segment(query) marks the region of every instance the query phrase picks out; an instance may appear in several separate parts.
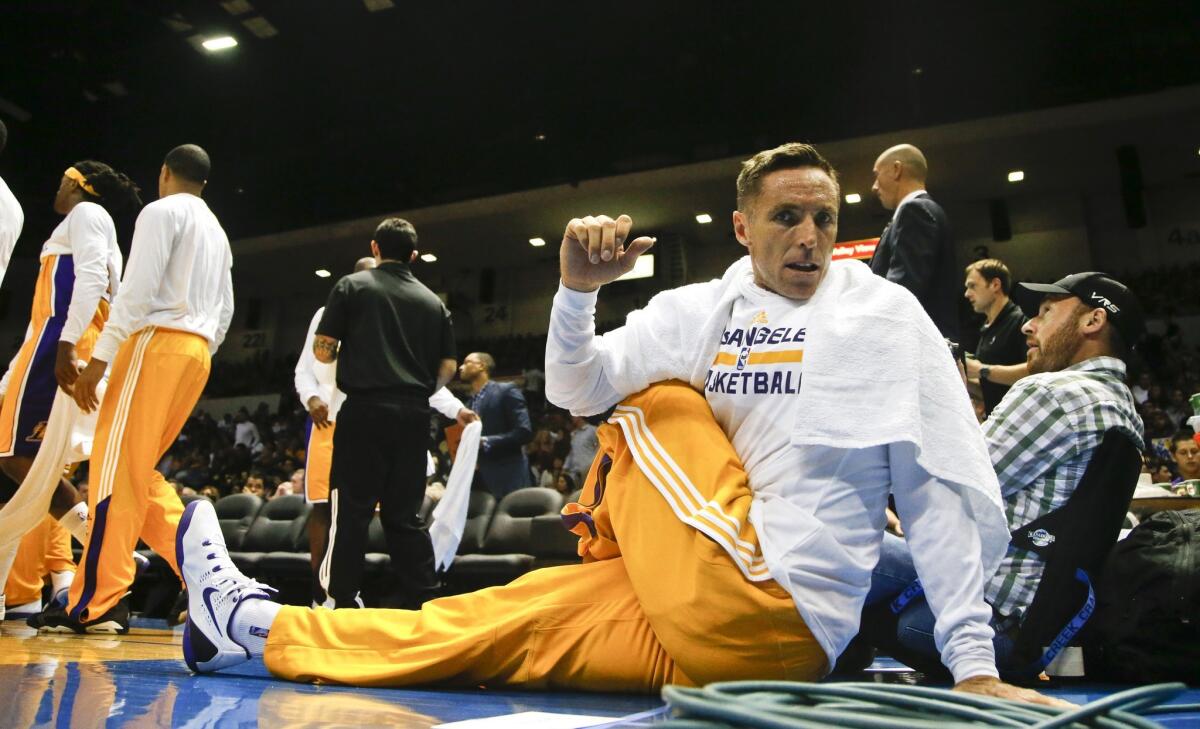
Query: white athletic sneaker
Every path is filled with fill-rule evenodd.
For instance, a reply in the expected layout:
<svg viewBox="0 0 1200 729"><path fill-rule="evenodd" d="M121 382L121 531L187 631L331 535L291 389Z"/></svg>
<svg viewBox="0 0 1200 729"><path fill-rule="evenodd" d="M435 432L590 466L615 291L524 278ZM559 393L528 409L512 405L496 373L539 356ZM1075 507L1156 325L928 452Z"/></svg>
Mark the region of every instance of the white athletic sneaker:
<svg viewBox="0 0 1200 729"><path fill-rule="evenodd" d="M177 560L189 596L188 613L182 644L186 663L194 672L209 672L241 663L251 658L249 651L233 637L234 619L243 601L253 598L270 600L269 592L274 590L243 575L230 559L213 505L206 499L199 499L187 505L179 526L176 539Z"/></svg>
<svg viewBox="0 0 1200 729"><path fill-rule="evenodd" d="M8 607L7 612L7 619L16 620L24 620L35 614L41 613L43 609L42 601L40 597L31 602L20 605L16 605Z"/></svg>

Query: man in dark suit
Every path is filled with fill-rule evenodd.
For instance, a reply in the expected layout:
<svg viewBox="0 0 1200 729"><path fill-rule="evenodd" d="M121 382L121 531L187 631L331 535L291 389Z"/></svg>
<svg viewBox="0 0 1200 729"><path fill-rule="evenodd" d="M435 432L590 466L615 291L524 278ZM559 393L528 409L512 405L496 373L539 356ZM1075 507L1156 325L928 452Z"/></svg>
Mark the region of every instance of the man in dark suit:
<svg viewBox="0 0 1200 729"><path fill-rule="evenodd" d="M532 440L533 434L526 401L520 388L514 384L491 381L490 377L495 367L495 360L487 353L477 352L468 355L459 369L460 378L471 386L473 396L467 406L482 420L482 439L479 447L477 481L499 500L510 492L530 485L530 470L523 446Z"/></svg>
<svg viewBox="0 0 1200 729"><path fill-rule="evenodd" d="M881 154L873 166L875 180L872 189L886 209L895 211L892 220L883 232L870 265L873 272L907 288L916 296L943 336L957 341L959 334L958 312L959 270L956 265L950 228L944 211L926 192L927 163L921 151L912 145L903 144L892 147Z"/></svg>

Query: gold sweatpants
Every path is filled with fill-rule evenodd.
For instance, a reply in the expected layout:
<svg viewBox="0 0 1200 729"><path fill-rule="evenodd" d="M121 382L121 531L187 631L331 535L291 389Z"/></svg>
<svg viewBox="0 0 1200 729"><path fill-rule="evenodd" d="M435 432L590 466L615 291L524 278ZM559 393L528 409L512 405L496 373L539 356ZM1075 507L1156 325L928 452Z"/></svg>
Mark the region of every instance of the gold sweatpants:
<svg viewBox="0 0 1200 729"><path fill-rule="evenodd" d="M271 628L263 660L273 674L290 680L376 686L426 684L610 691L656 692L664 683L702 684L717 680L754 679L812 680L823 674L826 658L786 592L765 574L756 536L745 518L752 498L744 470L702 396L680 382L654 386L627 399L599 430L600 447L580 503L568 505L563 514L578 534L583 563L533 571L505 586L431 601L417 611L282 608Z"/></svg>
<svg viewBox="0 0 1200 729"><path fill-rule="evenodd" d="M175 440L201 395L211 365L207 339L197 334L151 326L137 331L122 344L112 364L109 384L101 404L89 468L89 520L88 541L71 588L68 611L74 619L84 623L100 618L120 600L136 576L132 554L139 536L178 573L174 538L184 508L177 494L154 467Z"/></svg>

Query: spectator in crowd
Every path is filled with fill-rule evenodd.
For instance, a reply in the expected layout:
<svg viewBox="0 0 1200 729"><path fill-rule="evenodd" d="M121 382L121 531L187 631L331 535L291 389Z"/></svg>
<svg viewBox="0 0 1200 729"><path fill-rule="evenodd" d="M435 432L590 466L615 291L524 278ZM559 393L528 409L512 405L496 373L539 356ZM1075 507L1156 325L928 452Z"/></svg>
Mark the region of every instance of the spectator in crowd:
<svg viewBox="0 0 1200 729"><path fill-rule="evenodd" d="M573 428L570 437L569 453L563 465L563 470L572 480L576 484L581 484L591 466L599 446L596 427L587 422L583 417L573 416L571 421Z"/></svg>
<svg viewBox="0 0 1200 729"><path fill-rule="evenodd" d="M1136 403L1140 406L1148 400L1149 396L1149 389L1153 383L1149 371L1144 371L1139 374L1136 384L1130 389L1133 395Z"/></svg>
<svg viewBox="0 0 1200 729"><path fill-rule="evenodd" d="M556 442L551 431L544 427L544 422L542 427L537 428L531 441L526 447L527 457L532 475L534 484L540 486L545 485L545 480L553 480L554 469L553 465L556 458Z"/></svg>
<svg viewBox="0 0 1200 729"><path fill-rule="evenodd" d="M247 478L241 489L241 493L245 493L257 496L261 498L265 498L265 492L264 480L260 475L254 474Z"/></svg>
<svg viewBox="0 0 1200 729"><path fill-rule="evenodd" d="M557 491L565 496L571 496L579 487L579 481L575 480L571 474L564 470L559 473L559 474L554 486Z"/></svg>
<svg viewBox="0 0 1200 729"><path fill-rule="evenodd" d="M985 417L995 408L1013 383L1027 374L1025 336L1022 329L1027 319L1021 310L1010 298L1012 279L1008 267L999 259L984 259L966 266L965 295L975 313L984 315L985 319L980 329L979 343L974 356L967 359L966 368L969 381L979 386L982 396Z"/></svg>
<svg viewBox="0 0 1200 729"><path fill-rule="evenodd" d="M1178 474L1178 480L1187 480L1200 479L1200 444L1197 440L1193 431L1189 428L1178 431L1171 437L1170 452L1175 464Z"/></svg>
<svg viewBox="0 0 1200 729"><path fill-rule="evenodd" d="M1097 272L1070 275L1051 285L1022 284L1043 297L1038 315L1023 326L1029 343L1028 366L1030 376L1018 381L983 426L989 453L999 479L1010 531L1017 530L1063 506L1074 491L1093 454L1110 428L1117 428L1143 446L1142 426L1132 395L1124 382L1130 347L1142 334L1144 324L1137 300L1125 285ZM1013 647L1013 637L1040 584L1043 562L1037 553L1011 545L998 570L985 582L985 597L993 609L997 666L1020 671L1021 667L1005 663ZM901 609L894 627L896 641L909 654L899 658L907 663L937 664L939 653L934 640L934 614L925 599L918 596ZM918 578L906 542L890 534L886 536L866 605L894 599ZM864 634L880 627L864 627Z"/></svg>
<svg viewBox="0 0 1200 729"><path fill-rule="evenodd" d="M523 371L523 381L524 385L523 390L528 403L535 411L541 411L544 406L544 393L545 373L537 366L535 365L528 368Z"/></svg>
<svg viewBox="0 0 1200 729"><path fill-rule="evenodd" d="M944 337L956 341L959 337L958 306L958 272L949 222L943 209L930 197L925 188L928 169L926 158L918 148L908 143L886 149L878 158L873 167L874 181L872 189L886 209L894 211L893 216L880 238L870 264L873 272L907 288L914 294Z"/></svg>
<svg viewBox="0 0 1200 729"><path fill-rule="evenodd" d="M1164 410L1165 413L1175 427L1180 427L1186 424L1186 420L1193 414L1187 397L1182 388L1178 387L1173 387L1168 392L1167 400Z"/></svg>
<svg viewBox="0 0 1200 729"><path fill-rule="evenodd" d="M468 406L482 421L482 435L478 456L477 485L489 491L498 500L512 491L530 485L530 469L523 447L532 440L533 434L528 408L523 394L515 384L494 381L490 377L496 366L494 358L488 353L474 352L465 357L459 371L460 378L470 386L472 395Z"/></svg>
<svg viewBox="0 0 1200 729"><path fill-rule="evenodd" d="M247 411L243 408L238 411L235 420L235 434L234 439L235 445L242 445L249 451L253 452L257 446L261 444L261 437L257 425L250 419Z"/></svg>
<svg viewBox="0 0 1200 729"><path fill-rule="evenodd" d="M215 503L217 501L221 498L221 494L215 485L206 485L200 489L199 494L204 497Z"/></svg>

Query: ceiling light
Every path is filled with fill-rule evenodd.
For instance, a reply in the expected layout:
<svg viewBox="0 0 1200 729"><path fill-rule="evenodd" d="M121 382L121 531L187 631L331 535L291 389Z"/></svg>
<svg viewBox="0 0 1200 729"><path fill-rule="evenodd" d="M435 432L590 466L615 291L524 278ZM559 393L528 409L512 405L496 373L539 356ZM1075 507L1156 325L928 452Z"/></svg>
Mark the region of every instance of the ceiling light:
<svg viewBox="0 0 1200 729"><path fill-rule="evenodd" d="M366 8L369 12L376 12L394 7L394 2L391 0L363 0Z"/></svg>
<svg viewBox="0 0 1200 729"><path fill-rule="evenodd" d="M850 193L845 196L846 203L851 204L856 204L861 202L861 195L857 193Z"/></svg>
<svg viewBox="0 0 1200 729"><path fill-rule="evenodd" d="M320 278L327 278L331 276L330 270L323 269L319 269L315 271L315 275Z"/></svg>
<svg viewBox="0 0 1200 729"><path fill-rule="evenodd" d="M1008 173L1007 178L1009 182L1018 182L1023 181L1025 176L1023 170L1015 170Z"/></svg>
<svg viewBox="0 0 1200 729"><path fill-rule="evenodd" d="M547 138L546 134L542 133L538 133L534 135L534 140L540 142L545 141Z"/></svg>
<svg viewBox="0 0 1200 729"><path fill-rule="evenodd" d="M429 253L425 253L420 256L421 260L428 263L436 262L438 260L435 254Z"/></svg>
<svg viewBox="0 0 1200 729"><path fill-rule="evenodd" d="M546 242L543 238L537 237L529 239L530 244L535 247L542 247L546 245Z"/></svg>
<svg viewBox="0 0 1200 729"><path fill-rule="evenodd" d="M252 5L246 0L225 0L220 3L225 10L232 15L236 16L245 14L253 10Z"/></svg>
<svg viewBox="0 0 1200 729"><path fill-rule="evenodd" d="M640 255L635 261L634 267L628 272L617 278L616 281L621 281L644 278L651 278L654 274L654 255L648 253Z"/></svg>
<svg viewBox="0 0 1200 729"><path fill-rule="evenodd" d="M237 40L230 36L221 36L202 41L202 45L207 51L214 52L229 49L238 45Z"/></svg>
<svg viewBox="0 0 1200 729"><path fill-rule="evenodd" d="M278 35L278 29L269 22L266 18L260 16L256 16L243 20L243 25L256 36L264 39L273 37Z"/></svg>
<svg viewBox="0 0 1200 729"><path fill-rule="evenodd" d="M712 222L712 216L706 213L696 214L695 218L696 222L702 224L708 224Z"/></svg>

